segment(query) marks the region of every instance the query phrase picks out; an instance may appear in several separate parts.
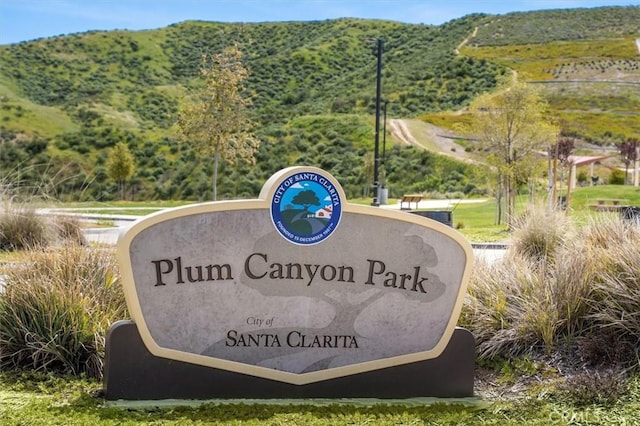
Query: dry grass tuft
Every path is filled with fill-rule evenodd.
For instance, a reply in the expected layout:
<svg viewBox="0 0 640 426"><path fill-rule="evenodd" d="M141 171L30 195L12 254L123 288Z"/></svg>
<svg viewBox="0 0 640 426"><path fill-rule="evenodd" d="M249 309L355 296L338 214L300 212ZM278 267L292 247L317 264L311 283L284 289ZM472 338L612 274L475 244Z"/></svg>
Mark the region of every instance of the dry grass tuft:
<svg viewBox="0 0 640 426"><path fill-rule="evenodd" d="M66 245L53 250L32 250L23 263L9 270L6 275L4 292L0 294L0 363L3 367L26 368L42 371L52 371L101 377L105 335L111 323L117 320L127 318L126 307L113 253L103 250L92 250L76 245Z"/></svg>
<svg viewBox="0 0 640 426"><path fill-rule="evenodd" d="M535 210L523 218L514 234L514 241L505 260L490 265L481 263L476 266L461 318L460 324L470 329L476 337L479 359L491 359L521 355L548 355L552 353L579 353L585 363L598 362L638 367L640 348L640 229L631 223L612 218L593 220L581 227L574 225L555 214ZM601 353L593 349L602 346L607 341L619 349Z"/></svg>
<svg viewBox="0 0 640 426"><path fill-rule="evenodd" d="M39 215L31 208L22 206L10 205L0 212L0 251L14 251L36 249L70 243L86 245L86 240L82 232L82 228L78 219L70 217L56 216L52 218Z"/></svg>

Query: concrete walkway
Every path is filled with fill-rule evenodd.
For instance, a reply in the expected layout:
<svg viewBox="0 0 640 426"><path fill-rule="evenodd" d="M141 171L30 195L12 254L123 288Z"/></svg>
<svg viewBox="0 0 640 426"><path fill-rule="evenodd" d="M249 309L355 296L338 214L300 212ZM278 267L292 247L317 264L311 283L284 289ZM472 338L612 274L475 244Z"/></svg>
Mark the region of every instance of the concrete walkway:
<svg viewBox="0 0 640 426"><path fill-rule="evenodd" d="M417 204L417 209L435 209L452 210L456 208L458 204L467 204L482 203L488 201L485 199L432 199L428 200L422 200ZM390 204L382 205L379 207L386 209L396 209L401 210L400 202L400 201L394 204ZM411 203L412 210L416 208L416 203Z"/></svg>

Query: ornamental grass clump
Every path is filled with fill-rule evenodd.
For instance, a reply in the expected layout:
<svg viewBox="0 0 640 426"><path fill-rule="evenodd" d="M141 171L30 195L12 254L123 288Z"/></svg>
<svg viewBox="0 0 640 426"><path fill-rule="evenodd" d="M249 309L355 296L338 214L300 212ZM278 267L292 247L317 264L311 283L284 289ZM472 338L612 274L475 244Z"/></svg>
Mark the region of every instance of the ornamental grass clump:
<svg viewBox="0 0 640 426"><path fill-rule="evenodd" d="M82 232L81 222L75 217L57 216L52 217L40 215L33 209L7 203L0 213L0 251L14 251L44 248L70 242L75 244L86 245L86 240Z"/></svg>
<svg viewBox="0 0 640 426"><path fill-rule="evenodd" d="M0 215L0 250L9 251L40 248L48 245L56 238L56 231L50 224L46 218L38 215L31 209L13 207L4 210Z"/></svg>
<svg viewBox="0 0 640 426"><path fill-rule="evenodd" d="M513 242L504 261L492 264L480 263L476 266L463 312L465 320L475 336L478 346L479 359L489 359L500 356L532 355L540 351L551 352L559 335L569 322L566 297L574 283L557 273L557 266L563 263L565 249L570 237L575 231L563 215L541 210L532 210L515 222Z"/></svg>
<svg viewBox="0 0 640 426"><path fill-rule="evenodd" d="M584 240L590 242L584 253L593 263L591 272L592 292L588 301L590 309L588 319L592 325L591 333L586 333L584 338L593 340L600 345L604 343L606 351L604 361L639 366L640 338L640 227L629 222L609 219L588 223L583 232Z"/></svg>
<svg viewBox="0 0 640 426"><path fill-rule="evenodd" d="M81 222L78 218L70 216L56 216L52 222L52 226L56 232L58 239L64 243L71 243L81 245L87 245L87 241L84 235Z"/></svg>
<svg viewBox="0 0 640 426"><path fill-rule="evenodd" d="M36 250L28 253L23 263L7 270L5 277L4 290L0 295L0 367L5 368L19 368L66 373L78 375L83 374L98 378L102 376L105 336L110 325L117 320L127 318L126 307L114 256L110 251L89 249L76 245L65 245L54 250Z"/></svg>
<svg viewBox="0 0 640 426"><path fill-rule="evenodd" d="M638 366L640 347L640 230L637 226L614 217L598 218L579 227L544 211L531 211L514 234L514 240L504 260L490 264L481 262L476 265L462 313L460 324L470 329L476 338L479 359L525 355L572 353L581 362L588 364Z"/></svg>
<svg viewBox="0 0 640 426"><path fill-rule="evenodd" d="M520 256L525 260L529 260L533 262L553 262L560 251L567 242L571 240L574 233L574 228L565 214L555 211L548 211L540 209L534 209L529 211L514 221L513 228L513 243L511 254Z"/></svg>
<svg viewBox="0 0 640 426"><path fill-rule="evenodd" d="M560 322L553 295L553 289L548 286L545 273L521 257L513 256L509 262L490 265L483 263L477 265L463 310L464 325L472 331L476 339L479 359L485 359L535 354L542 348L551 348Z"/></svg>

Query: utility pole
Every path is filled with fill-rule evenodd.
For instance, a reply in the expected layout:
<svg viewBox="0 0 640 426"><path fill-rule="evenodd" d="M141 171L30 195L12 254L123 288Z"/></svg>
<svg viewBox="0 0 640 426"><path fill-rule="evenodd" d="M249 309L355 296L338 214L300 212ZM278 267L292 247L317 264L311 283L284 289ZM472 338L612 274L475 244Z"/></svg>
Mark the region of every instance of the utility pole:
<svg viewBox="0 0 640 426"><path fill-rule="evenodd" d="M382 62L383 40L379 39L376 39L377 45L377 67L376 98L376 108L375 131L374 160L374 172L373 195L373 199L372 206L379 206L379 165L380 161L379 152L380 115L381 99L381 80Z"/></svg>

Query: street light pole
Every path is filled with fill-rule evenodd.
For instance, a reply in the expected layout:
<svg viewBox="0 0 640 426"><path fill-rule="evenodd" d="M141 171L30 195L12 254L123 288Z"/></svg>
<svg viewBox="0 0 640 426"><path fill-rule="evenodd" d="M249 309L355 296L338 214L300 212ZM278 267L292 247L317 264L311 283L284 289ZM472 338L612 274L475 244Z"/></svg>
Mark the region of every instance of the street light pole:
<svg viewBox="0 0 640 426"><path fill-rule="evenodd" d="M379 162L380 164L379 150L380 114L381 98L381 80L382 62L383 40L379 39L376 39L377 43L377 71L376 94L376 110L375 133L374 158L374 168L373 199L372 206L379 206Z"/></svg>
<svg viewBox="0 0 640 426"><path fill-rule="evenodd" d="M386 100L384 101L383 114L383 140L382 159L381 164L383 165L385 164L386 146L386 135L387 113L387 107L388 101ZM383 184L384 186L384 181Z"/></svg>

